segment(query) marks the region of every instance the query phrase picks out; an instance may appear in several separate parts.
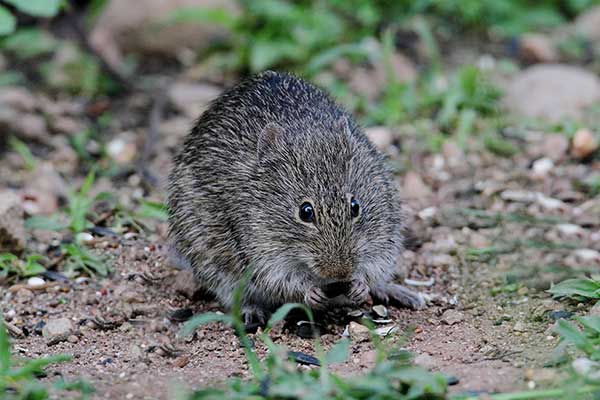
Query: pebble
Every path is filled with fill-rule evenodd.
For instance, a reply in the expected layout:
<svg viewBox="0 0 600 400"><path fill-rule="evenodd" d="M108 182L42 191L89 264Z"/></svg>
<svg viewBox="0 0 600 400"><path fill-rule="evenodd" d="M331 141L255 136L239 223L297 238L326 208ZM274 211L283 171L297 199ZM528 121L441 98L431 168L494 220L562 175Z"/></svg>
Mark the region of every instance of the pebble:
<svg viewBox="0 0 600 400"><path fill-rule="evenodd" d="M527 330L527 329L524 323L520 321L517 321L513 327L513 331L516 332L526 332Z"/></svg>
<svg viewBox="0 0 600 400"><path fill-rule="evenodd" d="M133 136L130 132L126 132L122 135L125 137L119 137L112 140L107 144L106 150L108 154L116 163L120 165L124 165L132 162L135 158L137 154L137 149L135 143L131 140L126 139Z"/></svg>
<svg viewBox="0 0 600 400"><path fill-rule="evenodd" d="M572 142L572 154L577 158L585 158L589 156L597 150L599 146L598 140L596 136L593 132L588 129L582 128L577 131L574 136Z"/></svg>
<svg viewBox="0 0 600 400"><path fill-rule="evenodd" d="M546 157L535 160L532 165L532 169L535 174L541 177L542 177L546 176L548 172L552 170L554 167L554 161L547 157Z"/></svg>
<svg viewBox="0 0 600 400"><path fill-rule="evenodd" d="M79 342L79 338L75 335L69 335L67 339L68 342L75 344Z"/></svg>
<svg viewBox="0 0 600 400"><path fill-rule="evenodd" d="M186 366L189 362L190 361L190 357L186 355L183 355L178 357L174 360L173 365L178 368L182 368Z"/></svg>
<svg viewBox="0 0 600 400"><path fill-rule="evenodd" d="M372 307L373 311L380 317L385 318L389 315L388 311L386 307L382 305L377 305Z"/></svg>
<svg viewBox="0 0 600 400"><path fill-rule="evenodd" d="M4 190L0 190L0 253L5 252L13 252L17 253L23 250L25 246L26 240L23 215L24 212L21 199L14 191Z"/></svg>
<svg viewBox="0 0 600 400"><path fill-rule="evenodd" d="M351 340L358 343L368 341L371 337L369 329L365 326L358 323L351 321L347 328L348 334L350 336Z"/></svg>
<svg viewBox="0 0 600 400"><path fill-rule="evenodd" d="M574 255L582 261L584 262L588 262L593 261L600 262L600 252L597 251L592 249L586 249L588 248L584 249L578 249L574 251Z"/></svg>
<svg viewBox="0 0 600 400"><path fill-rule="evenodd" d="M33 299L34 298L34 294L32 291L25 288L21 288L16 292L15 297L18 303L26 303Z"/></svg>
<svg viewBox="0 0 600 400"><path fill-rule="evenodd" d="M73 328L71 321L67 318L58 318L49 320L43 328L42 333L43 337L47 339L47 344L50 345L55 344L68 339L71 334Z"/></svg>
<svg viewBox="0 0 600 400"><path fill-rule="evenodd" d="M548 313L549 317L553 320L563 319L567 319L571 318L574 314L575 313L564 310L561 310L557 311L552 311Z"/></svg>
<svg viewBox="0 0 600 400"><path fill-rule="evenodd" d="M578 225L572 224L557 224L556 228L562 235L569 236L576 236L581 235L585 232L583 228Z"/></svg>
<svg viewBox="0 0 600 400"><path fill-rule="evenodd" d="M39 277L32 277L27 280L27 285L30 287L38 287L42 286L46 283L44 279Z"/></svg>
<svg viewBox="0 0 600 400"><path fill-rule="evenodd" d="M76 241L79 243L88 243L93 241L94 239L93 235L87 232L81 232L76 235Z"/></svg>
<svg viewBox="0 0 600 400"><path fill-rule="evenodd" d="M441 319L443 323L447 324L448 325L453 325L458 323L464 320L464 314L461 312L457 310L451 309L447 309L443 314Z"/></svg>
<svg viewBox="0 0 600 400"><path fill-rule="evenodd" d="M521 56L525 61L532 62L555 62L558 58L558 53L549 37L543 34L537 33L525 33L520 40L520 50Z"/></svg>
<svg viewBox="0 0 600 400"><path fill-rule="evenodd" d="M437 207L431 206L433 207L429 207L425 208L418 212L418 216L421 220L426 221L432 220L435 216L436 215L438 210Z"/></svg>

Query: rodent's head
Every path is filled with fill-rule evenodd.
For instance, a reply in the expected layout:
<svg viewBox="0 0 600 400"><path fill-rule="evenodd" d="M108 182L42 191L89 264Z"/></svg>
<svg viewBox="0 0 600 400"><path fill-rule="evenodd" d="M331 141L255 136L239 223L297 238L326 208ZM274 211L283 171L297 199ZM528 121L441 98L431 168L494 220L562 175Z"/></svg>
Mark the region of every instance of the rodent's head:
<svg viewBox="0 0 600 400"><path fill-rule="evenodd" d="M292 124L269 123L260 134L257 146L257 159L260 178L251 221L255 249L270 267L268 274L274 274L274 270L281 272L290 280L294 276L306 276L307 271L313 279L321 283L359 279L371 284L389 275L390 263L394 262L401 246L402 214L392 181L381 156L346 115L341 115L337 118L313 116L308 123L300 118Z"/></svg>

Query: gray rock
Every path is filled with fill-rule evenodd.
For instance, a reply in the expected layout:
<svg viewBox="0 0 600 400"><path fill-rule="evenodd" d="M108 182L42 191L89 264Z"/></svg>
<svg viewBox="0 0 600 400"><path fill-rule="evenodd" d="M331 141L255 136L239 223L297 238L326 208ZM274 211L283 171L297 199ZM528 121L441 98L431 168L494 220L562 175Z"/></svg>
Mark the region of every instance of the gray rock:
<svg viewBox="0 0 600 400"><path fill-rule="evenodd" d="M352 341L357 342L363 342L369 340L371 336L369 329L365 326L353 321L348 325L348 333Z"/></svg>
<svg viewBox="0 0 600 400"><path fill-rule="evenodd" d="M565 117L579 118L585 108L600 100L600 80L593 74L582 68L559 64L543 64L528 68L516 76L508 86L503 101L506 108L513 113L526 117L537 118L542 118L555 122Z"/></svg>
<svg viewBox="0 0 600 400"><path fill-rule="evenodd" d="M453 325L463 321L464 319L464 314L461 312L457 310L452 309L448 309L443 313L442 318L442 322L448 325Z"/></svg>
<svg viewBox="0 0 600 400"><path fill-rule="evenodd" d="M21 198L11 190L0 191L0 252L6 252L19 253L24 249L26 240L25 233L23 215L23 210Z"/></svg>
<svg viewBox="0 0 600 400"><path fill-rule="evenodd" d="M42 330L42 335L46 340L48 345L52 345L67 340L72 333L73 328L70 320L66 318L50 319Z"/></svg>

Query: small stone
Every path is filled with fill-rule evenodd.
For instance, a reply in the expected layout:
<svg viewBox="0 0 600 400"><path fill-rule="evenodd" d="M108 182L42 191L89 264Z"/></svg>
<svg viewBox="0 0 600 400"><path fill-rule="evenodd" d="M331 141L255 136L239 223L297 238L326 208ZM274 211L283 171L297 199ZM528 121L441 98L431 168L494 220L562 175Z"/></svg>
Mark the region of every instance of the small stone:
<svg viewBox="0 0 600 400"><path fill-rule="evenodd" d="M543 177L547 175L549 171L551 171L554 167L554 161L549 158L545 157L534 161L532 165L532 169L534 173L538 176Z"/></svg>
<svg viewBox="0 0 600 400"><path fill-rule="evenodd" d="M66 318L50 319L43 328L42 333L43 337L46 338L48 345L52 345L68 339L71 334L73 328L70 320Z"/></svg>
<svg viewBox="0 0 600 400"><path fill-rule="evenodd" d="M412 171L408 171L404 177L403 192L404 196L410 199L420 200L429 197L431 194L431 190L424 182L419 174Z"/></svg>
<svg viewBox="0 0 600 400"><path fill-rule="evenodd" d="M17 302L22 304L26 303L30 301L34 298L34 294L32 291L25 288L21 288L16 292L15 297L17 301Z"/></svg>
<svg viewBox="0 0 600 400"><path fill-rule="evenodd" d="M93 241L94 239L93 235L87 232L81 232L76 235L76 241L79 243L89 243Z"/></svg>
<svg viewBox="0 0 600 400"><path fill-rule="evenodd" d="M381 305L376 305L372 307L372 309L378 316L382 318L386 318L389 314L387 309L385 306Z"/></svg>
<svg viewBox="0 0 600 400"><path fill-rule="evenodd" d="M526 332L527 330L527 329L524 323L520 321L517 321L513 327L513 331L516 332Z"/></svg>
<svg viewBox="0 0 600 400"><path fill-rule="evenodd" d="M583 262L600 262L600 252L597 251L592 249L578 249L574 251L574 255Z"/></svg>
<svg viewBox="0 0 600 400"><path fill-rule="evenodd" d="M575 313L564 310L560 310L558 311L553 311L549 312L549 316L552 320L567 319L571 318L574 314Z"/></svg>
<svg viewBox="0 0 600 400"><path fill-rule="evenodd" d="M558 60L558 53L552 42L546 35L537 33L528 33L523 35L520 41L520 52L523 59L528 62L553 62Z"/></svg>
<svg viewBox="0 0 600 400"><path fill-rule="evenodd" d="M535 193L537 194L536 198L536 202L542 206L544 208L548 210L558 210L563 209L566 207L565 203L560 200L552 198L546 196L541 193Z"/></svg>
<svg viewBox="0 0 600 400"><path fill-rule="evenodd" d="M417 214L420 219L424 221L429 221L433 219L437 213L438 210L437 207L431 206L433 207L428 207L424 209L423 209Z"/></svg>
<svg viewBox="0 0 600 400"><path fill-rule="evenodd" d="M182 368L186 366L189 362L190 361L190 357L186 355L183 355L178 357L174 360L173 365L178 368Z"/></svg>
<svg viewBox="0 0 600 400"><path fill-rule="evenodd" d="M520 288L519 288L517 292L518 295L524 296L528 294L529 292L529 288L525 286L524 286Z"/></svg>
<svg viewBox="0 0 600 400"><path fill-rule="evenodd" d="M585 158L589 156L597 150L599 146L598 140L595 134L588 129L579 129L575 134L572 141L572 154L577 158Z"/></svg>
<svg viewBox="0 0 600 400"><path fill-rule="evenodd" d="M465 155L463 150L455 143L447 140L443 143L442 148L442 153L446 162L449 167L453 168L458 167L464 165Z"/></svg>
<svg viewBox="0 0 600 400"><path fill-rule="evenodd" d="M26 240L23 215L24 212L21 199L15 192L8 190L0 191L0 253L5 252L19 253L24 249Z"/></svg>
<svg viewBox="0 0 600 400"><path fill-rule="evenodd" d="M75 344L79 342L79 338L75 335L69 335L67 339L67 341L73 344Z"/></svg>
<svg viewBox="0 0 600 400"><path fill-rule="evenodd" d="M117 164L122 165L128 164L134 161L137 154L137 148L134 141L135 138L133 134L129 132L125 132L122 136L114 139L110 141L107 145L106 149L108 154Z"/></svg>
<svg viewBox="0 0 600 400"><path fill-rule="evenodd" d="M368 341L371 336L369 329L365 326L353 321L348 325L348 332L351 340L358 343Z"/></svg>
<svg viewBox="0 0 600 400"><path fill-rule="evenodd" d="M46 283L44 279L39 277L32 277L28 279L27 284L30 287L38 287L42 286Z"/></svg>
<svg viewBox="0 0 600 400"><path fill-rule="evenodd" d="M463 321L464 319L464 314L461 312L457 310L451 309L447 309L443 314L441 319L443 323L447 324L448 325L453 325Z"/></svg>
<svg viewBox="0 0 600 400"><path fill-rule="evenodd" d="M566 237L579 236L584 234L584 229L578 225L574 224L558 224L556 227L560 234Z"/></svg>
<svg viewBox="0 0 600 400"><path fill-rule="evenodd" d="M376 126L365 129L365 133L369 139L378 149L382 151L386 151L393 143L394 139L390 129L384 126Z"/></svg>

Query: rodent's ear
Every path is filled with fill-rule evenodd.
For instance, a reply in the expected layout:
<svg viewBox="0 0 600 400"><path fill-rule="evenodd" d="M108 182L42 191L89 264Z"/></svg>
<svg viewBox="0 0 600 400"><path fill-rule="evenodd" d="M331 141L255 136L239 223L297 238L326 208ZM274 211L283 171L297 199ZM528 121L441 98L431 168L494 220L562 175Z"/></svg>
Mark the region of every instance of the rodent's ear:
<svg viewBox="0 0 600 400"><path fill-rule="evenodd" d="M274 122L270 122L265 126L263 130L260 134L258 138L257 149L257 153L259 161L263 159L267 155L273 151L283 139L285 132L284 128Z"/></svg>

